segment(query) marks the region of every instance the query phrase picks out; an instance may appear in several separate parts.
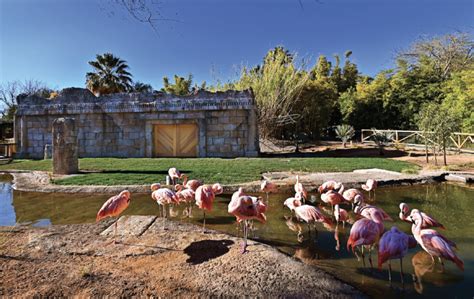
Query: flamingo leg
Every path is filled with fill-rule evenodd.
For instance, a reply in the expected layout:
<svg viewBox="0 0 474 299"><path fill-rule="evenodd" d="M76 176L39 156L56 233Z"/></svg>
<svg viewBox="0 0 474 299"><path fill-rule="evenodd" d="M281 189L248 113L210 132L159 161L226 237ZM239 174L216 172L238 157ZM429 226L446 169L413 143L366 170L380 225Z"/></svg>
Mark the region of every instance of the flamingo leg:
<svg viewBox="0 0 474 299"><path fill-rule="evenodd" d="M270 193L266 192L266 204L268 204L269 198L269 194Z"/></svg>
<svg viewBox="0 0 474 299"><path fill-rule="evenodd" d="M400 270L401 276L401 282L403 286L404 284L404 282L403 275L404 277L403 268L402 258L400 258L400 266L401 272Z"/></svg>
<svg viewBox="0 0 474 299"><path fill-rule="evenodd" d="M206 217L206 214L204 209L203 211L203 232L205 232Z"/></svg>
<svg viewBox="0 0 474 299"><path fill-rule="evenodd" d="M389 279L390 285L392 283L391 268L391 262L389 259L388 263L389 273Z"/></svg>
<svg viewBox="0 0 474 299"><path fill-rule="evenodd" d="M244 240L242 248L242 254L246 253L247 252L246 247L247 249L247 239L248 229L247 220L244 220Z"/></svg>
<svg viewBox="0 0 474 299"><path fill-rule="evenodd" d="M369 253L368 258L371 268L372 269L373 269L373 265L371 255L371 247L369 247L368 251L369 249Z"/></svg>
<svg viewBox="0 0 474 299"><path fill-rule="evenodd" d="M114 238L113 242L114 244L118 244L118 242L116 240L116 235L117 229L118 217L114 224Z"/></svg>
<svg viewBox="0 0 474 299"><path fill-rule="evenodd" d="M362 244L361 250L361 254L364 268L366 267L365 260L364 247Z"/></svg>

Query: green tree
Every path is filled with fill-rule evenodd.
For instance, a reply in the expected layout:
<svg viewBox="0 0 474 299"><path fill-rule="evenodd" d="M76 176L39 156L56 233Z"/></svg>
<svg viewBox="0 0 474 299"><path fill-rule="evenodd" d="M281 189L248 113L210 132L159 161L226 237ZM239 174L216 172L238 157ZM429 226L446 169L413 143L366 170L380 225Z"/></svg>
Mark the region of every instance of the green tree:
<svg viewBox="0 0 474 299"><path fill-rule="evenodd" d="M294 63L295 55L280 46L269 51L265 56L263 65L252 68L242 68L240 78L231 84L226 85L238 90L252 89L255 96L258 111L259 125L259 131L263 137L275 137L279 138L290 130L294 130L299 115L294 115L297 100L309 80L309 74L305 72L303 67L296 67Z"/></svg>
<svg viewBox="0 0 474 299"><path fill-rule="evenodd" d="M463 132L474 133L474 68L462 71L452 74L451 78L444 83L443 90L444 98L441 105L446 109L451 108L452 113L454 113L460 122L459 126Z"/></svg>
<svg viewBox="0 0 474 299"><path fill-rule="evenodd" d="M163 80L164 86L162 89L162 91L178 96L186 96L191 94L192 78L194 77L190 74L189 74L187 80L186 78L175 75L174 76L174 84L170 83L168 77L164 77Z"/></svg>
<svg viewBox="0 0 474 299"><path fill-rule="evenodd" d="M350 88L355 88L359 76L359 72L356 64L351 62L350 59L351 54L352 56L352 51L349 50L345 52L345 61L343 69L342 78L342 84L340 88L338 88L342 93Z"/></svg>
<svg viewBox="0 0 474 299"><path fill-rule="evenodd" d="M323 130L327 127L330 120L331 113L334 108L338 96L335 84L328 78L322 78L314 80L309 80L299 95L293 108L293 112L298 114L301 116L299 120L299 129L314 139L319 139Z"/></svg>
<svg viewBox="0 0 474 299"><path fill-rule="evenodd" d="M87 62L94 68L94 71L86 74L86 87L97 96L107 94L122 92L127 92L132 90L132 76L128 71L129 68L126 62L110 53L105 53L101 55L96 55L96 60Z"/></svg>
<svg viewBox="0 0 474 299"><path fill-rule="evenodd" d="M421 131L428 132L434 142L439 145L443 152L444 164L447 167L446 155L447 147L449 146L451 134L455 132L459 129L459 120L455 112L450 108L444 107L440 104L434 103L427 103L422 108L419 114L418 123Z"/></svg>
<svg viewBox="0 0 474 299"><path fill-rule="evenodd" d="M320 55L315 66L313 68L310 73L311 77L311 79L321 79L329 77L331 70L331 64L324 55Z"/></svg>
<svg viewBox="0 0 474 299"><path fill-rule="evenodd" d="M342 74L342 70L340 67L340 58L338 54L334 54L335 62L336 62L333 68L330 76L333 83L337 88L338 93L341 93L345 91L345 90L342 89L343 86L342 85L343 79Z"/></svg>

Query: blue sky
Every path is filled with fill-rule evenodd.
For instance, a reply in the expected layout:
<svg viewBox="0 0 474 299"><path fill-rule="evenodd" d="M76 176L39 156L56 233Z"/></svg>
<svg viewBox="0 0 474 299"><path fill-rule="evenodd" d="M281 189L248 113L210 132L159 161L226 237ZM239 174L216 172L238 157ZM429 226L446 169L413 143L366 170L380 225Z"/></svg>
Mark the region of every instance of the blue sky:
<svg viewBox="0 0 474 299"><path fill-rule="evenodd" d="M148 25L136 22L110 0L0 0L0 83L16 80L34 79L42 81L54 89L72 86L85 87L85 73L91 70L87 62L94 59L97 53L111 52L127 61L135 80L150 84L157 89L162 86L162 76L184 75L192 73L196 82L205 80L211 83L218 79L224 82L234 76L237 66L258 64L269 49L281 45L314 61L320 54L331 56L335 53L342 55L347 50L353 50L353 59L364 74L373 75L382 69L391 68L396 51L407 47L422 35L440 35L460 30L472 33L474 29L474 1L468 0L245 0L161 0L159 6L163 17L179 20L158 22L158 35Z"/></svg>

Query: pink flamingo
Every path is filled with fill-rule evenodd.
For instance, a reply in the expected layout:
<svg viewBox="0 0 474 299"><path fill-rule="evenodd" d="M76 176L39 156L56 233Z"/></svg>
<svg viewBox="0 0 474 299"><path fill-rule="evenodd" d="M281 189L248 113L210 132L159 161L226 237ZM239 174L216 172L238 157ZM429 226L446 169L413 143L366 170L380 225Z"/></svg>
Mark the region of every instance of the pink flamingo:
<svg viewBox="0 0 474 299"><path fill-rule="evenodd" d="M156 183L151 185L152 194L151 195L152 199L156 201L158 205L162 207L163 216L166 217L168 216L167 207L170 204L178 204L179 202L175 192L167 188L160 188L160 184Z"/></svg>
<svg viewBox="0 0 474 299"><path fill-rule="evenodd" d="M360 190L352 188L346 190L342 193L344 200L352 205L352 209L354 209L354 201L356 196L358 195L364 198L364 197L363 193Z"/></svg>
<svg viewBox="0 0 474 299"><path fill-rule="evenodd" d="M318 187L318 192L321 194L325 193L331 190L336 191L337 191L342 194L343 190L344 192L344 187L342 183L341 182L337 182L333 180L332 180L324 182L321 186Z"/></svg>
<svg viewBox="0 0 474 299"><path fill-rule="evenodd" d="M131 194L128 190L124 190L119 194L112 197L107 200L102 206L98 212L96 218L96 222L97 222L104 218L109 217L118 217L129 205L131 198ZM116 220L114 226L114 239L113 243L117 245L116 238L117 224L118 220Z"/></svg>
<svg viewBox="0 0 474 299"><path fill-rule="evenodd" d="M416 247L416 240L412 237L399 230L396 226L392 226L390 230L384 233L380 239L379 243L378 258L378 267L380 271L383 265L388 259L389 274L389 278L390 284L392 280L391 273L391 259L399 259L401 272L400 273L402 285L404 283L403 276L403 267L402 260L404 256L408 253L408 249Z"/></svg>
<svg viewBox="0 0 474 299"><path fill-rule="evenodd" d="M332 225L332 221L328 218L316 207L304 204L303 205L297 200L293 201L294 207L294 211L297 218L307 223L308 224L309 234L311 233L311 224L315 224L317 222L322 223L328 225Z"/></svg>
<svg viewBox="0 0 474 299"><path fill-rule="evenodd" d="M412 232L416 240L425 251L431 256L433 264L435 263L434 257L438 257L438 259L442 266L444 272L444 263L442 258L449 260L456 264L460 270L464 271L464 264L462 260L457 256L453 249L456 248L456 244L445 237L438 232L432 229L422 229L423 218L422 214L418 211L412 210L412 211L409 217L413 224L412 227Z"/></svg>
<svg viewBox="0 0 474 299"><path fill-rule="evenodd" d="M421 229L433 227L438 227L442 229L446 229L445 228L440 222L428 215L423 212L420 212L422 216L423 222L421 226L423 228ZM411 223L411 222L408 218L410 214L410 210L408 205L405 203L401 203L399 207L400 207L400 209L399 218L403 221ZM416 209L413 209L414 213L416 213L420 211Z"/></svg>
<svg viewBox="0 0 474 299"><path fill-rule="evenodd" d="M347 251L350 247L356 256L360 261L360 259L355 249L358 247L361 247L361 252L364 268L365 266L365 262L364 247L368 249L369 255L368 259L372 268L373 266L371 256L371 252L373 247L377 242L384 229L383 223L380 219L376 218L375 221L365 218L363 218L356 221L352 227L350 231L350 235L347 244Z"/></svg>
<svg viewBox="0 0 474 299"><path fill-rule="evenodd" d="M380 213L381 217L382 217L383 221L393 221L393 219L382 209L378 207L372 205L368 205L364 203L363 198L364 197L358 196L355 197L354 206L354 213L366 218L374 220L373 219L374 215Z"/></svg>
<svg viewBox="0 0 474 299"><path fill-rule="evenodd" d="M189 188L183 189L183 185L176 185L175 188L177 197L179 202L183 202L187 203L186 212L185 216L190 217L192 217L192 205L191 205L195 200L195 191Z"/></svg>
<svg viewBox="0 0 474 299"><path fill-rule="evenodd" d="M278 192L278 186L275 184L267 180L263 180L265 181L262 181L260 188L261 191L266 193L266 201L268 204L269 194L269 193L273 193Z"/></svg>
<svg viewBox="0 0 474 299"><path fill-rule="evenodd" d="M295 208L302 205L302 202L300 198L290 197L291 198L287 198L284 202L284 205L290 209L290 211L294 212Z"/></svg>
<svg viewBox="0 0 474 299"><path fill-rule="evenodd" d="M340 220L343 224L343 227L345 227L345 223L349 220L349 215L347 211L346 210L339 207L339 204L336 204L334 208L334 214L337 225L338 224Z"/></svg>
<svg viewBox="0 0 474 299"><path fill-rule="evenodd" d="M248 221L255 219L263 223L267 222L266 221L266 217L264 213L266 212L266 206L259 198L246 195L236 196L232 198L228 206L228 213L234 215L239 223L243 221L244 223L244 241L242 247L242 253L248 252L247 251L248 225ZM235 193L240 194L242 190L240 189Z"/></svg>
<svg viewBox="0 0 474 299"><path fill-rule="evenodd" d="M195 193L196 204L203 212L203 231L205 231L206 210L210 212L212 209L213 202L217 194L222 194L223 190L222 186L218 183L211 185L203 185L198 187Z"/></svg>
<svg viewBox="0 0 474 299"><path fill-rule="evenodd" d="M303 203L307 198L307 191L303 185L303 184L299 182L299 177L297 174L296 178L296 182L294 186L294 189L296 193L300 193L301 194L303 198Z"/></svg>
<svg viewBox="0 0 474 299"><path fill-rule="evenodd" d="M339 193L333 190L328 191L328 192L321 194L321 199L322 201L331 205L331 211L335 210L334 209L334 206L340 204L344 202L344 197Z"/></svg>
<svg viewBox="0 0 474 299"><path fill-rule="evenodd" d="M173 167L168 170L168 174L172 181L172 185L175 185L178 180L182 177L182 173L181 175L180 171Z"/></svg>
<svg viewBox="0 0 474 299"><path fill-rule="evenodd" d="M367 184L362 184L361 188L364 190L369 192L369 197L370 199L371 191L374 191L374 200L375 198L375 190L377 187L377 181L373 179L368 179L366 183Z"/></svg>
<svg viewBox="0 0 474 299"><path fill-rule="evenodd" d="M203 185L203 183L199 180L194 179L190 180L188 180L188 176L184 174L182 174L181 177L183 178L183 182L182 184L186 189L190 189L194 191L195 192L199 186Z"/></svg>

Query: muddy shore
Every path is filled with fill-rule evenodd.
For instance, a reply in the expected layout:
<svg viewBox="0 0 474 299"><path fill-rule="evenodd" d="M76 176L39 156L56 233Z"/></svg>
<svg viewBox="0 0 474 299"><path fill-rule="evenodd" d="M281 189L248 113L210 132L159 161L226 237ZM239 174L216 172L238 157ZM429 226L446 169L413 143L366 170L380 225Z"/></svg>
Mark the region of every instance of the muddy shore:
<svg viewBox="0 0 474 299"><path fill-rule="evenodd" d="M0 227L0 296L10 297L15 296L29 297L38 296L111 296L196 297L249 296L277 298L281 297L330 298L365 297L358 290L340 281L323 271L292 258L267 245L250 240L247 254L241 254L241 239L213 231L202 232L201 227L170 221L152 216L124 216L119 221L119 244L109 244L112 237L111 220L95 224L56 226L41 228L15 226L17 227Z"/></svg>

